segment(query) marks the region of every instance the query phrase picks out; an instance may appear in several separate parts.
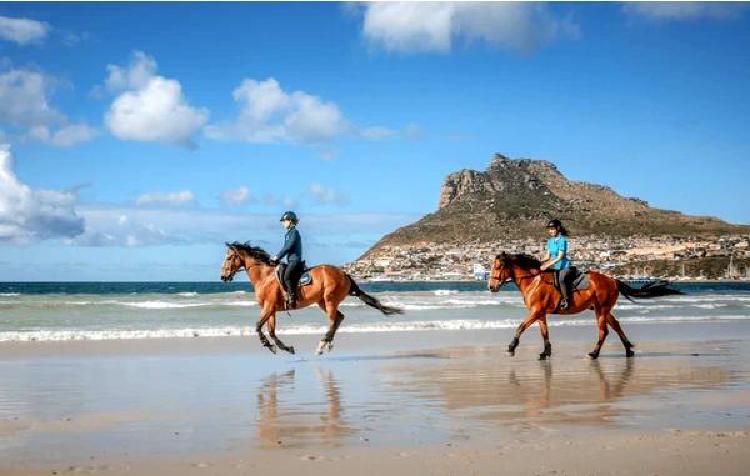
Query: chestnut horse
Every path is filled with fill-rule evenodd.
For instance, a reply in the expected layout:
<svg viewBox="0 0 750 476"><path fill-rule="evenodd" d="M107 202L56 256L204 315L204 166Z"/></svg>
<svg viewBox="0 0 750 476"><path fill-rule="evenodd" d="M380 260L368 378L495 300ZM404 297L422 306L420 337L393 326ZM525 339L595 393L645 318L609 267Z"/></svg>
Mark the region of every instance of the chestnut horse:
<svg viewBox="0 0 750 476"><path fill-rule="evenodd" d="M551 278L553 274L540 271L541 261L526 255L512 255L503 253L495 257L488 286L491 292L497 292L504 283L513 281L520 290L529 313L526 318L518 327L508 349L509 353L513 355L523 332L537 321L544 341L544 351L538 356L542 360L551 355L551 349L546 318L547 314L576 314L585 310L594 309L599 333L595 349L588 354L592 359L597 359L608 332L607 325L611 326L618 335L625 348L626 356L630 357L634 355L633 346L623 331L618 321L611 313L620 293L632 301L631 296L640 295L624 282L594 271L588 271L589 288L572 292L569 307L564 310L558 310L560 295ZM648 297L646 294L639 297Z"/></svg>
<svg viewBox="0 0 750 476"><path fill-rule="evenodd" d="M262 311L256 325L256 331L263 346L276 354L276 346L282 350L294 354L294 347L285 345L276 335L276 312L286 310L283 288L276 277L275 268L271 263L271 256L259 247L234 242L226 244L227 250L221 273L221 281L231 281L238 270L244 268L254 289L256 299ZM329 329L317 347L316 353L320 355L324 351L332 351L334 335L345 316L337 309L346 296L356 296L367 305L379 310L385 315L402 314L403 310L381 304L376 298L363 292L349 275L339 268L331 265L318 265L309 270L312 280L311 284L298 288L297 308L300 309L317 303L326 314L329 322ZM266 323L271 338L275 345L268 340L262 329Z"/></svg>

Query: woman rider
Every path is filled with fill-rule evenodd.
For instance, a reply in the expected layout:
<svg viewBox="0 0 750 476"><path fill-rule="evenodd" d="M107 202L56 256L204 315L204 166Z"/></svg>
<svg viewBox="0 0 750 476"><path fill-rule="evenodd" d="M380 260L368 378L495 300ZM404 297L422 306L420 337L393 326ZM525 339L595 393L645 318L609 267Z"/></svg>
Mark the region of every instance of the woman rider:
<svg viewBox="0 0 750 476"><path fill-rule="evenodd" d="M547 241L546 246L546 252L541 266L541 270L545 270L551 268L555 270L560 288L562 298L560 304L560 309L567 309L569 306L569 291L567 281L570 268L570 261L567 256L568 250L567 231L562 225L560 219L554 219L549 221L546 227L550 237Z"/></svg>
<svg viewBox="0 0 750 476"><path fill-rule="evenodd" d="M281 250L272 258L272 262L277 263L282 259L285 259L284 267L282 273L283 281L287 291L286 304L288 309L294 309L296 305L297 280L302 273L304 267L304 263L302 259L302 243L300 234L296 227L298 220L296 214L292 211L285 211L280 219L286 231L284 244Z"/></svg>

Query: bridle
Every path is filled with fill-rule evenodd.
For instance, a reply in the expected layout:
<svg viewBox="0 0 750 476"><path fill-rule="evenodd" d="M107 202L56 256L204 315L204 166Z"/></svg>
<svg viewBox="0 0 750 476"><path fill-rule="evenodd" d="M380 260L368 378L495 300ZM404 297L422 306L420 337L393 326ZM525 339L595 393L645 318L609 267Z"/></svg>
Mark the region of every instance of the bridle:
<svg viewBox="0 0 750 476"><path fill-rule="evenodd" d="M515 273L514 268L510 267L509 266L510 270L508 276L505 280L501 280L500 273L500 269L493 266L493 272L490 278L499 282L498 288L502 287L506 283L517 280L520 281L524 279L530 278L534 278L540 274L529 273L520 275ZM496 276L495 271L498 271Z"/></svg>

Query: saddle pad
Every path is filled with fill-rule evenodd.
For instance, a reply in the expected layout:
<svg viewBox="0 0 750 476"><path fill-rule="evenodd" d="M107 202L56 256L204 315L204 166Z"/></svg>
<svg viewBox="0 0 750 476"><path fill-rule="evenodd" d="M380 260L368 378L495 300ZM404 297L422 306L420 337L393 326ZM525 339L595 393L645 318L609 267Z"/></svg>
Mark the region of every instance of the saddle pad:
<svg viewBox="0 0 750 476"><path fill-rule="evenodd" d="M588 272L580 272L575 277L571 284L571 289L574 291L589 289L590 281L588 276Z"/></svg>
<svg viewBox="0 0 750 476"><path fill-rule="evenodd" d="M298 283L298 287L306 286L312 284L312 277L309 271L312 268L305 268L302 274L299 279ZM275 274L278 282L283 286L281 272L281 265L277 265L275 270Z"/></svg>

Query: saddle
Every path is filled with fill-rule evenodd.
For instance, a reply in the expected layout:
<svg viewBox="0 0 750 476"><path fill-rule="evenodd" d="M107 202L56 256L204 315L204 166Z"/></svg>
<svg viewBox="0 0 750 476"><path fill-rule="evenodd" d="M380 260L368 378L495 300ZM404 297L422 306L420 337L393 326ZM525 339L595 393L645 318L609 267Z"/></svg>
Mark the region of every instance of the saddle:
<svg viewBox="0 0 750 476"><path fill-rule="evenodd" d="M587 271L579 271L576 266L571 266L567 278L567 284L571 292L589 289L590 282ZM542 278L542 282L553 285L558 292L560 292L561 286L562 283L559 282L558 275L554 270L546 270L541 274Z"/></svg>
<svg viewBox="0 0 750 476"><path fill-rule="evenodd" d="M309 285L312 283L312 276L309 271L313 268L306 267L303 261L303 271L298 280L297 284L297 288ZM275 275L277 280L283 289L286 291L283 279L282 272L285 265L280 264L275 267Z"/></svg>

